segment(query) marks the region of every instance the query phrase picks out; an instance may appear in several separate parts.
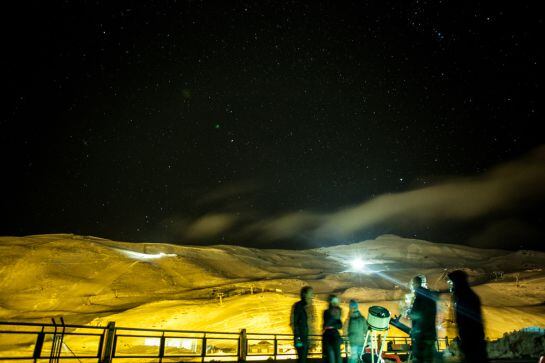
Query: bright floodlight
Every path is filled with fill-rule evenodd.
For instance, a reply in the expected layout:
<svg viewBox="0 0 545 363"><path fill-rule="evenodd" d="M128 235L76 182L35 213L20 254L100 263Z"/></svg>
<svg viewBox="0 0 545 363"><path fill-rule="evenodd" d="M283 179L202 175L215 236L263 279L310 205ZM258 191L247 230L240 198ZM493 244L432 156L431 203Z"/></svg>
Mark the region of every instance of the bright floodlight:
<svg viewBox="0 0 545 363"><path fill-rule="evenodd" d="M365 263L361 258L354 258L351 262L351 267L353 271L358 272L364 272L366 264Z"/></svg>

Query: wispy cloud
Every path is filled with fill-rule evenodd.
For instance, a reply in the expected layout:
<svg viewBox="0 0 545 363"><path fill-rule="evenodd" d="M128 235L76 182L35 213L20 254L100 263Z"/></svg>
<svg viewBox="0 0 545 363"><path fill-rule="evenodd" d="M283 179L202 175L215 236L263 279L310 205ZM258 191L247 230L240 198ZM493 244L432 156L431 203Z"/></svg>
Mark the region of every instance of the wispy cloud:
<svg viewBox="0 0 545 363"><path fill-rule="evenodd" d="M241 233L246 237L257 235L266 240L271 240L309 237L309 232L318 227L321 222L325 217L316 213L305 211L288 213L273 217L263 218L243 226Z"/></svg>
<svg viewBox="0 0 545 363"><path fill-rule="evenodd" d="M188 224L185 231L184 236L189 239L196 239L198 240L210 238L226 232L238 221L238 217L236 215L225 213L217 213L215 214L208 214L201 217Z"/></svg>
<svg viewBox="0 0 545 363"><path fill-rule="evenodd" d="M225 204L226 201L231 201L232 203L236 203L249 194L257 190L258 188L258 183L251 181L247 180L233 183L228 183L222 186L208 192L201 196L196 202L199 205L205 205L217 203Z"/></svg>
<svg viewBox="0 0 545 363"><path fill-rule="evenodd" d="M345 208L337 212L329 214L323 217L324 222L316 229L315 236L324 238L342 236L359 231L382 222L424 223L432 224L438 221L451 220L468 220L521 207L542 199L545 195L545 146L542 146L523 158L500 165L481 175L469 178L458 178L425 188L394 194L386 194L354 206Z"/></svg>
<svg viewBox="0 0 545 363"><path fill-rule="evenodd" d="M448 221L468 221L508 212L540 203L545 199L545 146L541 146L522 158L501 164L480 175L462 178L452 178L431 186L399 193L383 194L369 200L330 212L318 212L307 210L279 214L274 216L260 215L254 212L246 214L227 212L208 213L183 225L184 236L188 238L213 238L228 231L234 236L240 236L247 240L252 237L255 242L263 241L267 242L283 239L305 239L315 241L338 241L378 225L401 226L413 225L418 226L431 226ZM225 187L209 194L202 200L221 201L254 190L255 186L250 183Z"/></svg>
<svg viewBox="0 0 545 363"><path fill-rule="evenodd" d="M545 145L520 159L502 164L481 175L467 178L459 178L448 180L436 185L400 193L382 195L356 205L346 207L331 213L316 213L307 211L286 214L258 223L265 235L271 238L299 237L303 234L317 240L326 240L343 238L379 224L414 224L429 225L450 220L470 220L536 203L545 198Z"/></svg>

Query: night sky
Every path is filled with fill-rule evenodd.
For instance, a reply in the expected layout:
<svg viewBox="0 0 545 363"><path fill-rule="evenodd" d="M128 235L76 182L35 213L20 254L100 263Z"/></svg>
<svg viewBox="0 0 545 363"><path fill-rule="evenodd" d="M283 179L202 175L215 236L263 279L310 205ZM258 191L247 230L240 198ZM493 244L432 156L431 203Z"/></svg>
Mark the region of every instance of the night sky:
<svg viewBox="0 0 545 363"><path fill-rule="evenodd" d="M3 216L0 235L71 233L129 241L148 241L187 244L233 244L260 247L304 248L352 242L388 233L437 241L487 247L544 249L545 154L543 133L537 130L543 116L543 13L528 2L430 1L139 1L124 3L113 1L55 1L42 8L28 5L4 16L4 87L9 93L0 123Z"/></svg>

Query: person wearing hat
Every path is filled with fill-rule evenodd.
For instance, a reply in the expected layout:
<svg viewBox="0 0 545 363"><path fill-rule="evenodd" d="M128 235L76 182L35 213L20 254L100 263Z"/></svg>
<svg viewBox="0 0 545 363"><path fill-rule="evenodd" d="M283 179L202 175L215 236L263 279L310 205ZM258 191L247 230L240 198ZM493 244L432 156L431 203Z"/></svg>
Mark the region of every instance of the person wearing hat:
<svg viewBox="0 0 545 363"><path fill-rule="evenodd" d="M364 346L364 341L367 331L367 321L360 311L358 304L355 300L350 300L349 305L349 317L346 332L350 347L350 355L348 359L348 363L355 363L360 362Z"/></svg>
<svg viewBox="0 0 545 363"><path fill-rule="evenodd" d="M414 294L414 301L408 313L412 323L411 334L411 357L413 363L433 363L436 352L435 346L437 337L436 330L437 299L438 299L437 293L431 291L427 288L426 277L423 275L417 275L411 281L411 289Z"/></svg>
<svg viewBox="0 0 545 363"><path fill-rule="evenodd" d="M456 270L448 273L448 283L453 296L455 318L458 331L458 336L460 340L460 350L464 357L464 363L484 363L488 362L480 298L475 293L470 287L467 273L461 270Z"/></svg>

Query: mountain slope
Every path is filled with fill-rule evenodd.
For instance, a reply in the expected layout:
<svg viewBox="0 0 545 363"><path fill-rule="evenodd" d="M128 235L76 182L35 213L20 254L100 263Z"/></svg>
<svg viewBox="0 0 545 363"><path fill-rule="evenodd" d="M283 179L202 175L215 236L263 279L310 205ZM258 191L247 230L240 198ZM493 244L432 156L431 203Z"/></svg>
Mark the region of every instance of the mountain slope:
<svg viewBox="0 0 545 363"><path fill-rule="evenodd" d="M339 293L345 302L350 298L356 298L367 306L380 303L396 313L406 291L405 284L417 273L426 273L430 287L443 291L442 320L447 318L448 295L444 279L445 271L462 267L469 273L482 300L487 321L487 334L491 337L501 336L504 332L530 325L545 325L545 310L542 304L545 300L545 254L533 251L482 250L463 246L434 243L388 235L354 244L307 250L264 250L232 246L197 247L165 244L116 242L98 238L59 234L22 237L0 237L0 320L39 320L59 316L72 323L96 323L115 320L121 325L233 331L243 327L254 331L289 332L288 319L290 306L296 299L299 289L306 284L312 285L318 295L318 310L323 309L325 294ZM364 263L363 274L351 270L350 261L357 257ZM223 305L219 305L217 292L224 293Z"/></svg>

